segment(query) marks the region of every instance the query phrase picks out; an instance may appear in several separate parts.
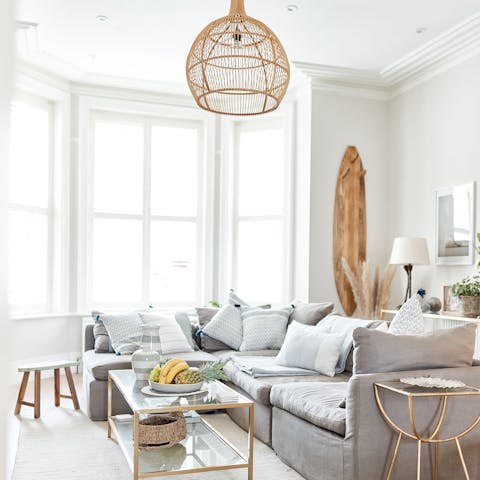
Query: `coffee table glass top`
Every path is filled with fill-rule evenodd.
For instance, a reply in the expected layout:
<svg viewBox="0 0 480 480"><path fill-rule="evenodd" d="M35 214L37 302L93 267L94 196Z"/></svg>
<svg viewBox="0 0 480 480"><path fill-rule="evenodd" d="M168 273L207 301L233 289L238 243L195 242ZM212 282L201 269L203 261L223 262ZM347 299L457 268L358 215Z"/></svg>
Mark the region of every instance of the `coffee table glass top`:
<svg viewBox="0 0 480 480"><path fill-rule="evenodd" d="M424 387L407 384L399 381L386 381L374 384L377 386L397 393L402 395L409 396L452 396L475 395L480 395L480 389L468 386L455 388L438 388Z"/></svg>
<svg viewBox="0 0 480 480"><path fill-rule="evenodd" d="M203 384L202 393L192 395L164 396L160 397L147 395L141 392L142 388L148 385L148 381L136 381L135 375L132 370L115 370L109 372L111 378L120 391L132 410L148 413L156 410L159 414L162 410L166 411L183 410L207 410L210 408L220 409L224 406L230 408L242 407L251 405L252 401L248 399L221 382L213 382L209 384ZM227 401L221 401L218 396L223 393L234 398Z"/></svg>

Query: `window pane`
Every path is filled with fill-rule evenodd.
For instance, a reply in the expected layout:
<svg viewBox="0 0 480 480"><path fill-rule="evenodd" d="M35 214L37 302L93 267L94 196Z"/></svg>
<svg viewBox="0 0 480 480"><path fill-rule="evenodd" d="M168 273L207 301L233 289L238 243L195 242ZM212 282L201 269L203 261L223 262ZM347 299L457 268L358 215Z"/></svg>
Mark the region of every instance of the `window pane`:
<svg viewBox="0 0 480 480"><path fill-rule="evenodd" d="M9 247L8 296L9 304L25 307L43 304L47 305L48 263L48 219L47 215L13 211L9 215Z"/></svg>
<svg viewBox="0 0 480 480"><path fill-rule="evenodd" d="M48 207L48 201L50 141L49 110L47 107L43 108L29 104L14 102L12 106L11 117L11 137L9 173L9 195L11 203L40 207Z"/></svg>
<svg viewBox="0 0 480 480"><path fill-rule="evenodd" d="M237 284L237 291L248 301L272 302L276 303L282 301L283 252L282 221L240 221L238 235Z"/></svg>
<svg viewBox="0 0 480 480"><path fill-rule="evenodd" d="M192 222L153 221L151 227L151 253L150 300L168 303L177 301L184 302L192 302L196 300L196 246L197 242L196 229L196 224Z"/></svg>
<svg viewBox="0 0 480 480"><path fill-rule="evenodd" d="M99 122L95 123L94 168L94 208L95 212L112 213L124 213L137 214L143 212L143 170L144 148L144 134L142 126Z"/></svg>
<svg viewBox="0 0 480 480"><path fill-rule="evenodd" d="M198 131L195 129L154 126L152 130L152 159L151 174L152 178L151 191L151 210L153 215L178 216L197 216L197 186L198 164Z"/></svg>
<svg viewBox="0 0 480 480"><path fill-rule="evenodd" d="M272 129L255 131L239 132L239 155L238 159L239 185L239 203L239 216L279 215L283 214L284 192L284 179L285 157L284 134L283 129Z"/></svg>
<svg viewBox="0 0 480 480"><path fill-rule="evenodd" d="M142 231L142 221L132 220L101 219L94 219L93 264L93 281L92 294L94 302L117 303L140 302L142 298L142 254L143 250Z"/></svg>

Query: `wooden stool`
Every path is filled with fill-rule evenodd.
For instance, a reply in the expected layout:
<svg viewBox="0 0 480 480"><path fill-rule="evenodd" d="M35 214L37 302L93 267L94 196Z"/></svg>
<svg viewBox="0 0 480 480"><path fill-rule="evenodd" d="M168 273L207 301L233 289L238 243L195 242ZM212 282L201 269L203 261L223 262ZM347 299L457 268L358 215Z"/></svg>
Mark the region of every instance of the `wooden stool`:
<svg viewBox="0 0 480 480"><path fill-rule="evenodd" d="M46 362L33 364L26 366L19 367L18 371L23 373L23 379L19 391L14 414L19 415L23 404L34 408L34 418L40 418L40 391L41 371L50 370L54 370L54 403L56 407L60 406L60 398L67 398L73 401L74 408L78 410L80 408L73 379L71 371L71 367L78 367L79 361L59 361L55 362ZM34 398L34 403L24 401L24 398L30 374L33 371L35 375ZM64 395L60 393L60 368L64 368L71 395Z"/></svg>

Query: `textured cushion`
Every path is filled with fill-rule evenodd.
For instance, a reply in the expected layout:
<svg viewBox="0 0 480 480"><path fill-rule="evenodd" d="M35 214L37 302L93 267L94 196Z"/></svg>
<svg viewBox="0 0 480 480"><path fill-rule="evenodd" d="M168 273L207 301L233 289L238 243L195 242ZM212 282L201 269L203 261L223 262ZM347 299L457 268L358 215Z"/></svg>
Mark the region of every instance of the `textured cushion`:
<svg viewBox="0 0 480 480"><path fill-rule="evenodd" d="M389 332L395 335L417 335L423 333L425 329L424 326L424 319L419 298L416 294L402 306L395 316L390 325Z"/></svg>
<svg viewBox="0 0 480 480"><path fill-rule="evenodd" d="M105 326L112 343L113 348L117 354L131 354L139 348L142 338L142 328L139 314L135 312L131 312L127 313L107 314L101 314L99 318Z"/></svg>
<svg viewBox="0 0 480 480"><path fill-rule="evenodd" d="M342 373L345 369L348 356L352 349L353 343L353 331L358 327L362 327L369 328L374 325L378 324L378 322L371 320L366 320L336 315L333 314L328 316L318 324L316 328L327 333L333 333L343 336L343 343L336 367L336 373Z"/></svg>
<svg viewBox="0 0 480 480"><path fill-rule="evenodd" d="M376 330L371 330L364 328L357 328L354 332L354 374L392 372L410 370L471 366L475 349L476 331L476 324L466 324L455 328L439 330L415 336L409 335L394 335Z"/></svg>
<svg viewBox="0 0 480 480"><path fill-rule="evenodd" d="M83 358L83 365L85 369L89 371L96 380L104 381L108 379L108 371L112 370L131 369L131 356L120 356L113 354L97 354L92 350L85 352ZM212 362L218 360L214 356L208 353L200 351L194 352L181 352L180 356L188 362L190 366L195 367L207 362Z"/></svg>
<svg viewBox="0 0 480 480"><path fill-rule="evenodd" d="M243 324L243 339L239 351L247 351L267 349L280 349L284 341L289 317L293 307L288 307L281 309L265 309L254 307L243 307L241 313Z"/></svg>
<svg viewBox="0 0 480 480"><path fill-rule="evenodd" d="M239 309L228 304L220 309L203 329L204 334L223 343L236 350L240 348L243 336L242 331L242 320Z"/></svg>
<svg viewBox="0 0 480 480"><path fill-rule="evenodd" d="M219 308L209 307L198 307L195 309L198 316L199 324L201 328L205 327L208 323L219 310Z"/></svg>
<svg viewBox="0 0 480 480"><path fill-rule="evenodd" d="M337 375L333 378L318 374L303 376L286 376L264 377L255 378L240 370L230 361L225 365L224 370L232 383L247 393L252 398L256 401L264 405L270 406L270 393L272 386L286 383L311 382L327 382L348 381L351 375L346 373Z"/></svg>
<svg viewBox="0 0 480 480"><path fill-rule="evenodd" d="M294 305L294 309L290 317L290 322L296 321L297 322L308 325L317 325L319 321L320 321L332 312L334 308L334 304L329 302L323 303L307 303L297 300L292 303Z"/></svg>
<svg viewBox="0 0 480 480"><path fill-rule="evenodd" d="M198 350L198 347L194 341L192 334L192 328L193 326L188 314L185 312L175 312L175 320L179 325L186 339L190 346L194 350Z"/></svg>
<svg viewBox="0 0 480 480"><path fill-rule="evenodd" d="M181 352L186 352L194 350L187 340L180 326L174 318L164 316L154 313L140 313L140 316L143 323L148 324L153 324L158 326L158 333L159 337L154 339L155 348L154 349L163 355Z"/></svg>
<svg viewBox="0 0 480 480"><path fill-rule="evenodd" d="M301 324L294 321L288 329L284 343L276 359L276 364L292 367L297 367L317 371L322 374L332 377L335 375L335 369L343 342L343 336L334 334L326 333L313 326Z"/></svg>
<svg viewBox="0 0 480 480"><path fill-rule="evenodd" d="M345 435L346 415L346 410L339 406L343 401L346 394L347 386L347 382L323 383L306 383L301 382L293 384L276 385L272 387L270 398L272 405L287 411L315 425L343 436Z"/></svg>

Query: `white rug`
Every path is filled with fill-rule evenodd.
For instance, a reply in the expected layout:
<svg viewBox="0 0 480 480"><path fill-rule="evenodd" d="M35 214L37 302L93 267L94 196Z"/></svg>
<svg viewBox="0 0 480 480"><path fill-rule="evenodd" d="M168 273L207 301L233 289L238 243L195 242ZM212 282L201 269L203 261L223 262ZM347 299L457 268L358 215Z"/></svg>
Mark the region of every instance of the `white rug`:
<svg viewBox="0 0 480 480"><path fill-rule="evenodd" d="M83 412L73 410L68 400L62 400L63 408L56 408L50 405L53 401L50 382L44 384L42 399L42 414L40 419L34 421L31 409L25 407L19 420L20 428L18 449L12 479L17 480L79 480L83 479L108 480L132 480L132 474L119 447L114 441L107 439L105 422L91 422ZM279 460L271 449L256 439L254 453L254 480L302 480L302 477ZM214 427L223 432L228 439L238 445L246 445L247 437L245 432L234 424L226 414L208 415L208 420ZM181 475L169 478L191 480L242 480L247 478L246 469L190 475Z"/></svg>

